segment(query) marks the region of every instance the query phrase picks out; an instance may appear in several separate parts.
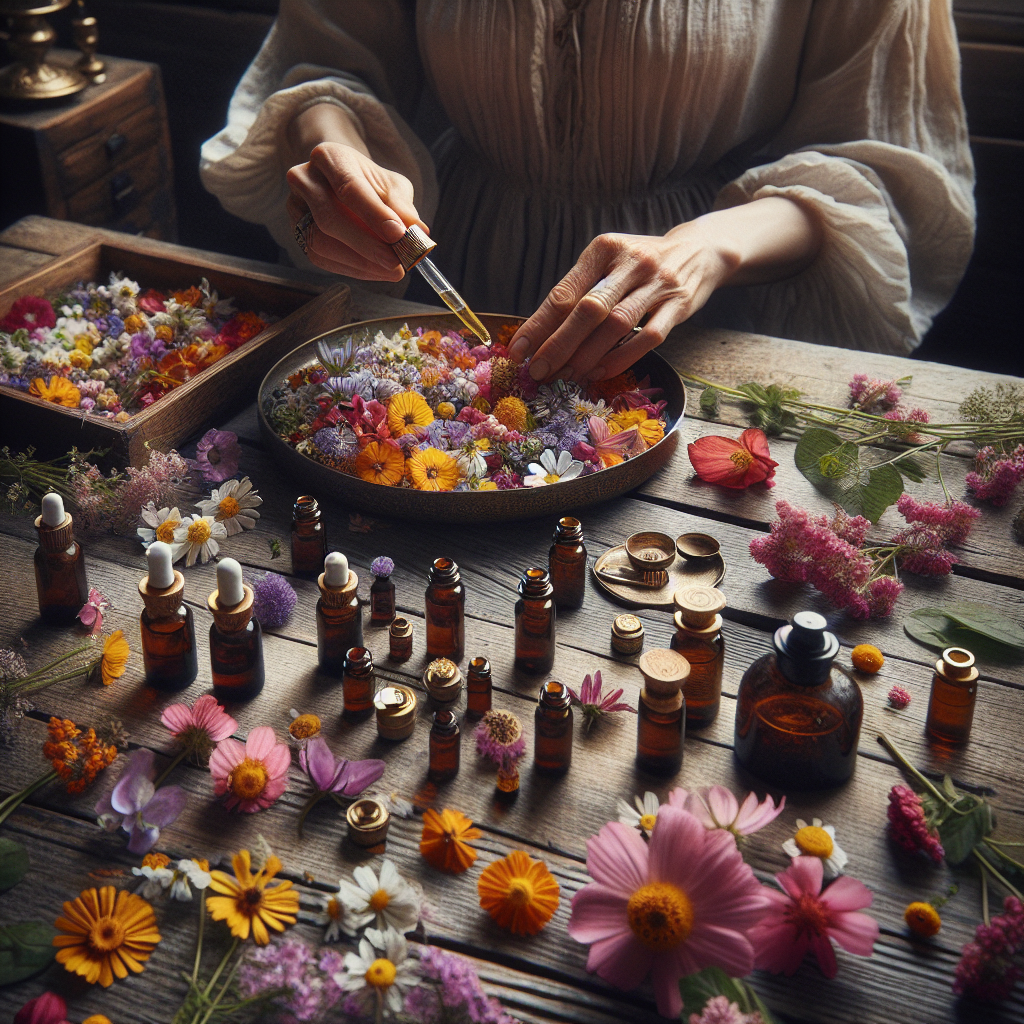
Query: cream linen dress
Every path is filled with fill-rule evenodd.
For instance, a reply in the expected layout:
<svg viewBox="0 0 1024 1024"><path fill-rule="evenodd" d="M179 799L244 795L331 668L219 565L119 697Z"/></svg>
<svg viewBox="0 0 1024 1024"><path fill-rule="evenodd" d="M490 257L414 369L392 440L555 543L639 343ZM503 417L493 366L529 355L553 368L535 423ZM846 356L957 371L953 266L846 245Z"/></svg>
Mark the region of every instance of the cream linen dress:
<svg viewBox="0 0 1024 1024"><path fill-rule="evenodd" d="M374 160L411 178L418 208L438 241L437 262L475 309L530 314L596 235L608 231L655 234L708 211L775 194L812 205L824 226L823 249L810 269L775 284L719 292L705 312L705 321L850 348L899 354L911 352L953 293L971 256L974 229L973 170L959 85L959 59L949 0L417 0L281 0L279 17L232 98L226 127L202 146L202 180L230 213L265 225L298 266L303 264L286 210L287 123L301 110L320 101L338 104L354 115ZM428 152L393 106L418 73L418 61L454 127Z"/></svg>

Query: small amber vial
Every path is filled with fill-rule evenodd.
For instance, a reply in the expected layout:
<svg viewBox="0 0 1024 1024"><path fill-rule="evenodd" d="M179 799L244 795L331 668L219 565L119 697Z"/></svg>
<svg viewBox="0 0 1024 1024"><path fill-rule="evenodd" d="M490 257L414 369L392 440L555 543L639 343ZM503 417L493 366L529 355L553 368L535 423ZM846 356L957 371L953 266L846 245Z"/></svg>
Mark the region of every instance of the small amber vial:
<svg viewBox="0 0 1024 1024"><path fill-rule="evenodd" d="M389 656L391 660L401 662L408 660L412 656L413 648L413 626L405 617L396 617L391 623L389 631Z"/></svg>
<svg viewBox="0 0 1024 1024"><path fill-rule="evenodd" d="M964 648L951 647L943 651L941 658L937 661L933 678L926 723L926 735L932 740L941 745L956 747L966 744L969 740L977 696L979 671L975 666L975 656Z"/></svg>
<svg viewBox="0 0 1024 1024"><path fill-rule="evenodd" d="M491 670L488 659L481 657L474 657L469 664L466 684L467 694L467 717L477 719L482 717L492 706L492 683Z"/></svg>
<svg viewBox="0 0 1024 1024"><path fill-rule="evenodd" d="M89 590L86 578L84 557L81 545L74 539L72 515L65 512L62 498L52 491L43 497L41 515L34 520L40 543L33 557L40 613L47 622L64 625L73 623L79 611L88 602Z"/></svg>
<svg viewBox="0 0 1024 1024"><path fill-rule="evenodd" d="M291 527L291 551L293 572L302 575L313 575L319 573L327 553L327 541L326 534L321 518L321 511L317 501L314 497L306 495L296 499L293 508L293 519Z"/></svg>
<svg viewBox="0 0 1024 1024"><path fill-rule="evenodd" d="M265 674L261 626L253 614L253 591L241 582L241 568L234 559L226 558L219 563L217 568L218 590L208 596L208 607L215 620L210 628L209 643L214 697L219 701L226 702L250 700L259 695L264 686ZM240 592L242 596L240 601L230 603Z"/></svg>
<svg viewBox="0 0 1024 1024"><path fill-rule="evenodd" d="M460 766L460 731L456 715L450 710L442 710L434 713L429 738L429 767L428 778L435 783L446 781L456 776Z"/></svg>
<svg viewBox="0 0 1024 1024"><path fill-rule="evenodd" d="M375 680L374 667L371 652L363 647L353 647L346 652L342 682L344 706L343 715L347 720L360 720L368 717L374 712Z"/></svg>
<svg viewBox="0 0 1024 1024"><path fill-rule="evenodd" d="M690 670L684 689L687 727L698 728L711 724L717 716L720 707L725 647L721 633L722 617L720 613L726 606L725 596L716 588L704 586L685 586L677 589L672 597L677 609L674 618L676 630L669 646L688 660Z"/></svg>
<svg viewBox="0 0 1024 1024"><path fill-rule="evenodd" d="M556 613L549 573L542 568L535 567L525 570L518 586L520 597L515 606L515 666L517 670L536 675L550 672L554 664Z"/></svg>
<svg viewBox="0 0 1024 1024"><path fill-rule="evenodd" d="M184 576L171 568L171 551L168 545L155 541L147 553L150 573L139 582L139 591L145 606L140 617L141 644L147 684L159 690L174 692L188 687L196 678L198 671L197 647L192 610L184 602Z"/></svg>
<svg viewBox="0 0 1024 1024"><path fill-rule="evenodd" d="M686 719L686 703L682 692L690 671L690 666L684 657L673 650L653 649L642 655L638 666L645 680L638 701L637 767L652 775L673 776L681 769Z"/></svg>
<svg viewBox="0 0 1024 1024"><path fill-rule="evenodd" d="M396 588L390 574L394 571L394 561L382 555L372 561L370 569L373 579L370 589L371 625L387 625L396 617Z"/></svg>
<svg viewBox="0 0 1024 1024"><path fill-rule="evenodd" d="M463 657L465 641L465 591L462 583L458 565L451 558L439 558L434 561L428 576L428 584L425 594L426 645L429 658L449 658L458 663Z"/></svg>
<svg viewBox="0 0 1024 1024"><path fill-rule="evenodd" d="M549 550L549 572L556 606L563 608L579 608L584 604L587 561L587 550L583 542L583 530L580 522L572 517L563 517L558 521L553 537L553 542Z"/></svg>
<svg viewBox="0 0 1024 1024"><path fill-rule="evenodd" d="M571 763L573 736L573 716L570 693L564 684L553 680L546 683L541 689L539 701L535 713L535 765L539 771L550 774L563 774L568 771Z"/></svg>
<svg viewBox="0 0 1024 1024"><path fill-rule="evenodd" d="M324 561L324 569L317 581L321 596L317 603L315 612L317 631L319 665L324 672L337 676L343 673L346 652L352 647L363 647L362 614L357 595L358 575L348 567L348 559L341 553L331 552Z"/></svg>

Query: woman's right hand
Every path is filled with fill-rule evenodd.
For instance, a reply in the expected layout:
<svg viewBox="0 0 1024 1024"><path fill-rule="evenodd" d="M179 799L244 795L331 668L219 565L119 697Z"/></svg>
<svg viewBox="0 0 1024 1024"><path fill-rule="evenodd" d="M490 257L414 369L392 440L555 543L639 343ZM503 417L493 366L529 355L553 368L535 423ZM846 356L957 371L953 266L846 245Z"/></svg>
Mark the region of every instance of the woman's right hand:
<svg viewBox="0 0 1024 1024"><path fill-rule="evenodd" d="M400 281L405 274L390 245L402 237L409 225L415 224L430 232L415 210L413 185L404 175L383 168L352 146L335 142L323 142L312 149L308 162L295 165L286 174L291 193L286 206L293 223L298 223L307 212L312 212L313 222L306 231L307 255L312 263L330 272L365 280Z"/></svg>

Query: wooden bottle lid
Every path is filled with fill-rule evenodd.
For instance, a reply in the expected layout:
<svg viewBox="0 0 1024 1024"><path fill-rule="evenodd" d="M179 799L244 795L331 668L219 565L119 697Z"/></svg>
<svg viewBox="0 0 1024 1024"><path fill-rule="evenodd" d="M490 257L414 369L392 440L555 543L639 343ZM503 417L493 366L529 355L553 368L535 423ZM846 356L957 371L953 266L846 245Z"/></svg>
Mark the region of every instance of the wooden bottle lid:
<svg viewBox="0 0 1024 1024"><path fill-rule="evenodd" d="M35 519L34 524L38 532L40 544L44 551L52 553L67 550L74 542L73 527L73 516L69 513L65 513L65 517L62 523L54 528L44 523L42 514Z"/></svg>
<svg viewBox="0 0 1024 1024"><path fill-rule="evenodd" d="M243 600L233 607L222 608L219 603L219 591L215 591L208 596L208 607L213 616L218 627L225 632L236 632L246 627L251 619L253 614L254 593L250 586L243 584Z"/></svg>
<svg viewBox="0 0 1024 1024"><path fill-rule="evenodd" d="M714 587L695 585L686 585L676 589L673 595L673 601L678 610L675 617L677 626L696 632L718 630L721 626L721 617L719 613L726 607L727 602L721 591Z"/></svg>
<svg viewBox="0 0 1024 1024"><path fill-rule="evenodd" d="M397 242L392 244L392 248L402 265L403 269L407 271L413 267L438 245L416 225L411 225L403 236Z"/></svg>
<svg viewBox="0 0 1024 1024"><path fill-rule="evenodd" d="M657 696L668 696L681 690L690 673L690 666L687 659L674 650L658 648L647 651L640 656L638 666L644 678L646 689Z"/></svg>
<svg viewBox="0 0 1024 1024"><path fill-rule="evenodd" d="M173 582L168 588L158 589L150 587L148 575L139 581L138 588L148 613L155 619L169 618L174 615L181 604L183 599L184 579L183 574L177 570L173 570Z"/></svg>
<svg viewBox="0 0 1024 1024"><path fill-rule="evenodd" d="M349 603L358 586L359 578L355 571L350 568L347 584L343 587L335 588L328 587L325 582L326 572L320 574L317 581L324 607L335 608L340 608Z"/></svg>

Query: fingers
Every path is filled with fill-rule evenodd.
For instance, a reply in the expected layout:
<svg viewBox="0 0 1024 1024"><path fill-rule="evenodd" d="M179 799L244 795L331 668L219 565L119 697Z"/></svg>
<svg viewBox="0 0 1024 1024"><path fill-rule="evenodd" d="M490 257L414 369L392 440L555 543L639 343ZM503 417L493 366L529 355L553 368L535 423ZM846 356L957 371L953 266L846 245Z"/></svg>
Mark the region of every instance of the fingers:
<svg viewBox="0 0 1024 1024"><path fill-rule="evenodd" d="M666 301L656 308L648 321L636 335L628 339L621 345L610 350L600 364L589 373L589 380L596 381L613 377L625 371L642 356L662 343L671 329L689 317L694 310L691 304L684 298L674 298Z"/></svg>

